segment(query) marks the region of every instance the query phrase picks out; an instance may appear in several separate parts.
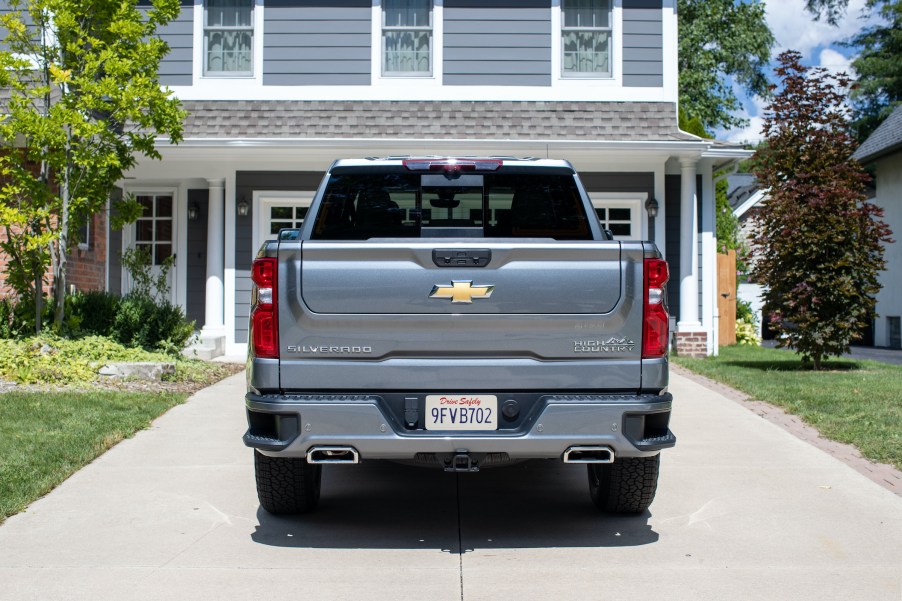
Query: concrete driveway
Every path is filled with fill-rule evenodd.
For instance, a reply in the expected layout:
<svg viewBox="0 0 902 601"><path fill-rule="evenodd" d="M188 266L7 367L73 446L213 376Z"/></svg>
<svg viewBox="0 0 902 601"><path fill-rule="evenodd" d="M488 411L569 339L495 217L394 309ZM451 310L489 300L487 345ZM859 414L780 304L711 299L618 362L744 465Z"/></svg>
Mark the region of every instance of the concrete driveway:
<svg viewBox="0 0 902 601"><path fill-rule="evenodd" d="M196 600L478 600L482 599L627 600L902 600L902 500L829 456L722 396L675 374L672 378L678 446L664 455L658 496L647 515L623 518L598 515L589 504L585 470L552 462L531 463L473 474L455 475L379 462L337 467L324 473L322 509L308 518L273 518L259 509L255 495L251 451L243 447L243 376L238 375L203 391L156 422L152 428L120 444L0 528L0 600L74 600L187 599Z"/></svg>

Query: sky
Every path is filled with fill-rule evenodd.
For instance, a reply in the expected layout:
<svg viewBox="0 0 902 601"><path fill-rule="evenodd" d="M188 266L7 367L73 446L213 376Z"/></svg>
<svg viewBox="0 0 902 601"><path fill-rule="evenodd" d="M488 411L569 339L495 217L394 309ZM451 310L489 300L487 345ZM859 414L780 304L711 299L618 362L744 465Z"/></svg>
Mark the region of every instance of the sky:
<svg viewBox="0 0 902 601"><path fill-rule="evenodd" d="M814 67L823 67L835 72L843 71L852 74L850 64L857 52L853 49L842 47L837 43L850 37L875 21L860 18L866 0L850 0L847 12L835 27L823 21L815 21L810 13L806 12L804 0L765 0L768 23L776 39L776 44L772 51L773 58L788 49L798 50L803 56L803 64ZM750 120L748 127L717 132L717 138L734 142L758 142L761 138L762 115L766 102L758 98L750 98L741 90L737 90L737 94L743 101L746 113L741 116Z"/></svg>

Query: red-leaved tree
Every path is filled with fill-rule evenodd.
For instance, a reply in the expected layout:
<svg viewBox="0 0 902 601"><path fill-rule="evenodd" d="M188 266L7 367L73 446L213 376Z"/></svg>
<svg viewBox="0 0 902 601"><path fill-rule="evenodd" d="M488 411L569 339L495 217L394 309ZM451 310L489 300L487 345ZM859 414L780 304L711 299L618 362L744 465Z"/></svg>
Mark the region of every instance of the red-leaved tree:
<svg viewBox="0 0 902 601"><path fill-rule="evenodd" d="M801 55L793 50L781 53L776 73L781 81L766 111L763 132L767 140L757 158L755 174L769 196L756 225L753 276L767 287L763 299L770 310L771 325L779 334L779 345L794 349L818 371L826 357L842 355L874 316L875 296L879 290L878 273L885 267L883 242L890 242L891 231L882 220L883 210L866 200L865 189L870 177L851 156L856 144L850 130L846 94L852 82L845 74L833 75L822 69L809 69L800 63Z"/></svg>

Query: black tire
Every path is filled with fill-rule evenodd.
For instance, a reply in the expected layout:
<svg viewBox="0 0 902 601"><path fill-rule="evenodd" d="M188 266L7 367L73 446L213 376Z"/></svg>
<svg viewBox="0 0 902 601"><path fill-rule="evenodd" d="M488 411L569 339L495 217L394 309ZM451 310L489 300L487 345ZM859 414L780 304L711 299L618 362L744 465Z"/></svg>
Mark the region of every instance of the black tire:
<svg viewBox="0 0 902 601"><path fill-rule="evenodd" d="M659 471L660 454L651 457L619 458L611 464L588 464L589 489L591 498L595 505L603 511L613 513L642 513L649 507L655 496Z"/></svg>
<svg viewBox="0 0 902 601"><path fill-rule="evenodd" d="M320 497L322 465L308 464L304 458L270 457L254 450L257 492L260 505L268 512L274 514L296 514L310 512L317 506Z"/></svg>

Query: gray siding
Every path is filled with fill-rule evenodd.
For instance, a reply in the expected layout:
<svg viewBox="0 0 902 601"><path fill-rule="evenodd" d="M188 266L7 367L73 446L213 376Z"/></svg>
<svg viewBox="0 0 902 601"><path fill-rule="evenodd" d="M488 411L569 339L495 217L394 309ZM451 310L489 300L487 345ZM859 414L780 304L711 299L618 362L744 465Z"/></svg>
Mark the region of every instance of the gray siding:
<svg viewBox="0 0 902 601"><path fill-rule="evenodd" d="M662 0L623 0L623 86L650 87L659 87L663 85L663 45Z"/></svg>
<svg viewBox="0 0 902 601"><path fill-rule="evenodd" d="M514 85L551 86L551 0L446 0L444 11L444 49L443 80L445 85Z"/></svg>
<svg viewBox="0 0 902 601"><path fill-rule="evenodd" d="M169 45L170 51L161 62L158 72L160 83L164 85L191 85L193 69L193 0L181 0L181 10L178 16L168 24L158 29L158 36ZM149 0L139 0L138 5L147 8L150 4Z"/></svg>
<svg viewBox="0 0 902 601"><path fill-rule="evenodd" d="M246 217L236 216L235 229L235 339L237 343L246 343L248 339L248 323L250 304L251 277L250 273L252 258L257 249L252 248L253 229L254 225L253 206ZM318 187L323 177L323 173L315 172L236 172L236 199L244 199L251 205L254 190L284 190L313 191Z"/></svg>
<svg viewBox="0 0 902 601"><path fill-rule="evenodd" d="M187 226L186 271L186 315L189 320L195 321L195 329L201 329L205 324L206 263L208 209L209 191L205 189L188 189L188 206L196 204L199 210L198 218L194 220L187 219L187 207L182 216L186 220Z"/></svg>
<svg viewBox="0 0 902 601"><path fill-rule="evenodd" d="M371 81L371 2L367 0L331 0L327 3L320 0L271 0L266 3L264 19L263 84L268 85L369 85Z"/></svg>

